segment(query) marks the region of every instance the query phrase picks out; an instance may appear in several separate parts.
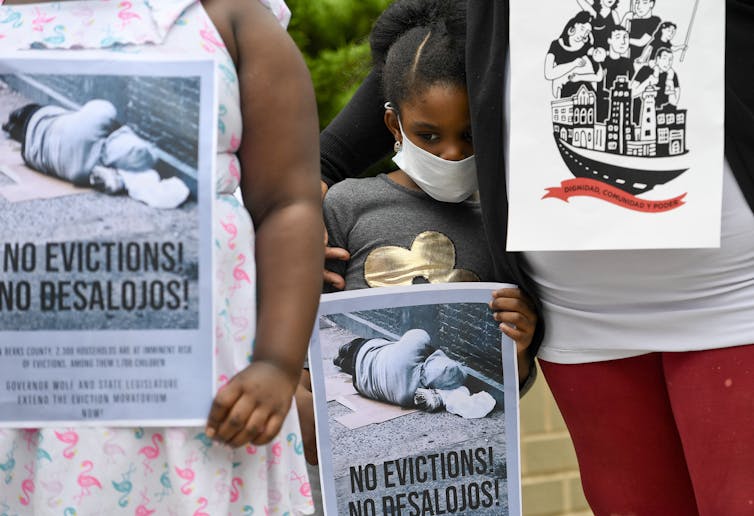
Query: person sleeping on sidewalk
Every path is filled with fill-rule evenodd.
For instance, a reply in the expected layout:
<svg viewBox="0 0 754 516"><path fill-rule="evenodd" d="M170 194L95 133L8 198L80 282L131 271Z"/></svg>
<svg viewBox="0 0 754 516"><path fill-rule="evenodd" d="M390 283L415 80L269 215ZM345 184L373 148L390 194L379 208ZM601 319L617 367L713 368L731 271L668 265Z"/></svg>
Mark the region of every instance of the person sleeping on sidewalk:
<svg viewBox="0 0 754 516"><path fill-rule="evenodd" d="M94 98L77 110L71 110L55 105L28 104L12 112L2 128L10 137L22 145L22 156L27 166L39 172L68 181L78 186L90 186L109 194L127 193L131 196L154 207L169 208L178 206L188 197L189 191L185 184L178 178L161 179L160 175L152 168L157 160L155 147L140 137L128 126L116 121L117 109L108 101Z"/></svg>
<svg viewBox="0 0 754 516"><path fill-rule="evenodd" d="M435 347L426 331L422 329L410 329L396 341L379 338L371 339L357 338L341 346L333 363L343 371L353 376L353 385L357 392L368 398L408 408L416 408L432 412L443 408L465 418L485 417L495 406L495 399L484 391L471 395L466 385L467 374L461 364L447 356L444 351Z"/></svg>

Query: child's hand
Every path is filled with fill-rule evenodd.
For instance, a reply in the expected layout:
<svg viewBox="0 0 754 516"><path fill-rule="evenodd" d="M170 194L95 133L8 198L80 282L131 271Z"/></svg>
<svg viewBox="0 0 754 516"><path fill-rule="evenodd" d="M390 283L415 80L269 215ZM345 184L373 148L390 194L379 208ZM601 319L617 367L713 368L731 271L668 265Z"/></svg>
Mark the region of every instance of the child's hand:
<svg viewBox="0 0 754 516"><path fill-rule="evenodd" d="M261 445L270 442L278 433L289 410L296 386L296 379L287 374L283 369L271 362L255 361L231 379L227 385L217 393L211 408L205 433L210 437L235 448L251 443Z"/></svg>
<svg viewBox="0 0 754 516"><path fill-rule="evenodd" d="M516 342L519 367L519 374L522 379L527 377L530 364L528 355L526 351L531 344L538 319L531 300L517 288L503 288L493 292L490 307L494 312L493 317L499 324L501 331Z"/></svg>

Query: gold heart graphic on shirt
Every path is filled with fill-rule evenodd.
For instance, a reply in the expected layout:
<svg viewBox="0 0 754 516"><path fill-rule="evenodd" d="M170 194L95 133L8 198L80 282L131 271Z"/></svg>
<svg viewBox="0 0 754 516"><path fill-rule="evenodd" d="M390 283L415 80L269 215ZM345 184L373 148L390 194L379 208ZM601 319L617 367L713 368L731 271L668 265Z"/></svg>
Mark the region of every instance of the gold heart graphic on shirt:
<svg viewBox="0 0 754 516"><path fill-rule="evenodd" d="M454 244L447 236L435 231L428 231L420 234L414 239L410 249L394 246L387 246L375 249L367 257L364 264L364 274L366 283L371 287L410 285L414 283L415 278L422 278L431 283L439 283L473 281L479 281L479 277L473 272L468 270L455 268L456 254Z"/></svg>

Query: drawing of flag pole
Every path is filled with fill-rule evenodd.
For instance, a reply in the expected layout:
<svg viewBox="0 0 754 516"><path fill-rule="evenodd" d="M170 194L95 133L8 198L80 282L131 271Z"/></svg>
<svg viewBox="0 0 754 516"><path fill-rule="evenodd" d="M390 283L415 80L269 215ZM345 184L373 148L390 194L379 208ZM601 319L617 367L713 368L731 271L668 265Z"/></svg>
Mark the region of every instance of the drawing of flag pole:
<svg viewBox="0 0 754 516"><path fill-rule="evenodd" d="M687 51L691 33L695 20L696 15L698 10L699 0L695 0L691 18L687 31L683 49L680 58L680 62L683 62Z"/></svg>

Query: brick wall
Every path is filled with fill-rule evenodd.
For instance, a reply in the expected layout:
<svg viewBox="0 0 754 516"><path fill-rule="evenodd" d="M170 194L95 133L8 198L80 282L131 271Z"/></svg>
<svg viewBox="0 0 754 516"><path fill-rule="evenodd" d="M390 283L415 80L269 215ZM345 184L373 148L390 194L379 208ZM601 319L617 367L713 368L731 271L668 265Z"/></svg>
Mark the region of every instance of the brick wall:
<svg viewBox="0 0 754 516"><path fill-rule="evenodd" d="M532 388L521 400L520 407L522 488L524 516L588 516L592 514L588 507L582 491L576 458L571 440L562 418L544 379L541 374Z"/></svg>
<svg viewBox="0 0 754 516"><path fill-rule="evenodd" d="M491 318L488 305L479 303L453 303L366 311L355 314L376 325L398 335L413 327L422 327L434 338L439 336L441 348L453 358L469 357L478 371L491 378L499 377L501 358L496 362L483 358L493 355L500 357L499 338L499 330Z"/></svg>
<svg viewBox="0 0 754 516"><path fill-rule="evenodd" d="M108 100L117 108L119 121L130 126L135 132L192 169L197 167L197 153L199 86L198 80L190 78L160 77L45 75L37 74L28 76L44 87L40 88L20 80L15 76L4 76L0 77L21 94L38 103L55 102L45 90L78 104L97 98Z"/></svg>

